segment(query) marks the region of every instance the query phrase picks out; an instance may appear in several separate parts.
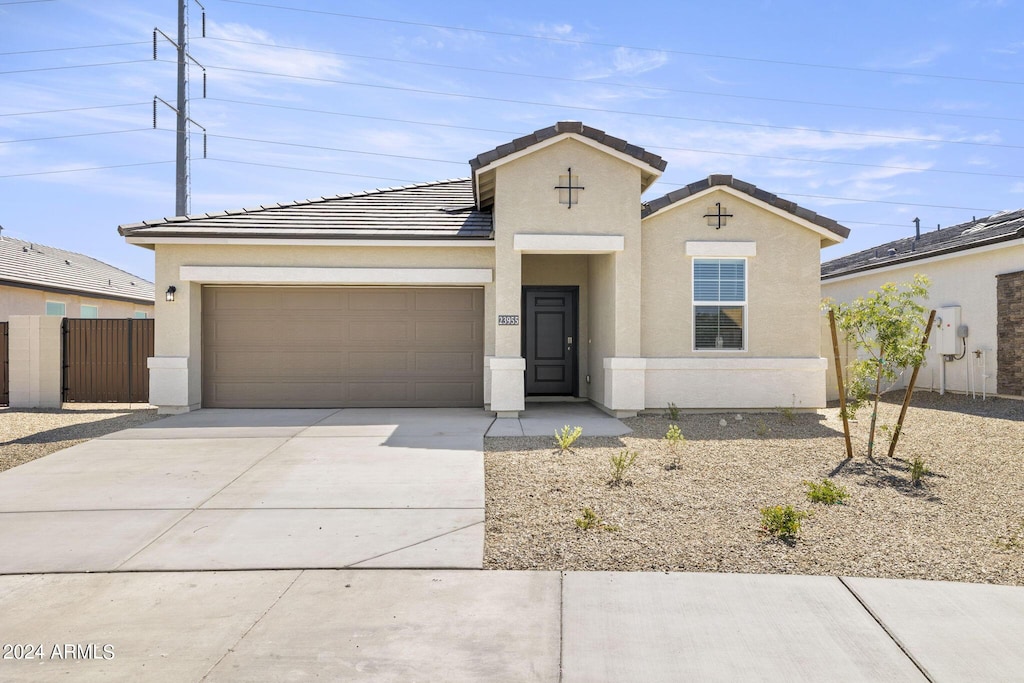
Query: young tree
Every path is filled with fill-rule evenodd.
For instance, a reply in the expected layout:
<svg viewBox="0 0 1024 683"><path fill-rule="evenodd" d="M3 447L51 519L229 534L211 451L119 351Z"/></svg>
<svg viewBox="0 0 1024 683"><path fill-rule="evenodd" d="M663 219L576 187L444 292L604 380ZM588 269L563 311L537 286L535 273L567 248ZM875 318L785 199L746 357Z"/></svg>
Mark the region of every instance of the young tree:
<svg viewBox="0 0 1024 683"><path fill-rule="evenodd" d="M894 383L903 369L909 367L917 368L924 362L927 345L921 341L927 330L925 307L917 301L928 297L929 279L923 275L915 275L913 283L900 284L888 283L849 304L841 304L826 300L824 305L834 312L836 323L858 350L857 358L849 364L849 382L847 387L850 397L846 403L848 414L851 419L859 408L872 400L872 407L867 456L873 457L879 398L883 392L882 381Z"/></svg>

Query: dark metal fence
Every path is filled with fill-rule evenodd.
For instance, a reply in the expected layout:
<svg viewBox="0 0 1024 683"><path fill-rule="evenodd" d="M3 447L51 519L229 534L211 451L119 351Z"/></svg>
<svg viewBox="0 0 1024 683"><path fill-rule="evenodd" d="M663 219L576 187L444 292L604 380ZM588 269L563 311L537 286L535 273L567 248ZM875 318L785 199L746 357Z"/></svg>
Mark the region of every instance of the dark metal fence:
<svg viewBox="0 0 1024 683"><path fill-rule="evenodd" d="M0 367L0 398L0 405L9 405L9 352L8 321L0 322Z"/></svg>
<svg viewBox="0 0 1024 683"><path fill-rule="evenodd" d="M154 319L77 319L65 318L63 322L63 374L62 397L64 402L148 402L149 378L146 360L154 354Z"/></svg>

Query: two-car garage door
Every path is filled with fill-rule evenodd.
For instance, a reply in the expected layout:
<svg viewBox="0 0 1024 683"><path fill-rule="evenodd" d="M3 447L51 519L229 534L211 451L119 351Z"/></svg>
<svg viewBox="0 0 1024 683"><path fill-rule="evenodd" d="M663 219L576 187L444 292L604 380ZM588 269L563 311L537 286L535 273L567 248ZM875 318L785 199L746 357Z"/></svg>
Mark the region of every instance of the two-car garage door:
<svg viewBox="0 0 1024 683"><path fill-rule="evenodd" d="M203 405L209 407L382 407L482 406L483 402L483 290L479 288L335 287L208 287L203 287Z"/></svg>

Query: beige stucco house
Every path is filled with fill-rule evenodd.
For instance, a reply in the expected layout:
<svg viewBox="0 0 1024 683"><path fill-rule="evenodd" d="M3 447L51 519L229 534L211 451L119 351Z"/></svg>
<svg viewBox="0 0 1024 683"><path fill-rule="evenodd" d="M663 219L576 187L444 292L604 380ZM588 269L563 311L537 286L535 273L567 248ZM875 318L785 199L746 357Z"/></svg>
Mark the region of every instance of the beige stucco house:
<svg viewBox="0 0 1024 683"><path fill-rule="evenodd" d="M86 255L0 235L0 323L15 315L25 315L79 318L115 318L152 317L154 308L153 283Z"/></svg>
<svg viewBox="0 0 1024 683"><path fill-rule="evenodd" d="M820 248L843 241L847 228L730 176L713 176L649 202L640 198L667 166L659 156L577 122L560 122L471 159L471 177L234 211L172 218L120 227L128 242L155 250L157 290L156 357L151 359L151 401L166 413L210 407L357 406L481 406L500 415L516 415L533 396L587 399L610 413L623 416L673 403L683 409L813 407L825 404L825 363L819 352Z"/></svg>
<svg viewBox="0 0 1024 683"><path fill-rule="evenodd" d="M994 393L1010 396L1024 396L1024 215L1024 209L1004 212L940 229L919 231L914 235L822 263L822 295L840 302L850 302L887 282L903 283L911 281L916 273L928 276L931 282L928 300L922 303L937 311L937 320L930 337L930 347L917 381L918 388L967 393L977 396ZM839 396L832 373L828 374L830 398ZM823 338L824 354L831 354L831 336ZM906 373L897 386L905 386L910 374Z"/></svg>

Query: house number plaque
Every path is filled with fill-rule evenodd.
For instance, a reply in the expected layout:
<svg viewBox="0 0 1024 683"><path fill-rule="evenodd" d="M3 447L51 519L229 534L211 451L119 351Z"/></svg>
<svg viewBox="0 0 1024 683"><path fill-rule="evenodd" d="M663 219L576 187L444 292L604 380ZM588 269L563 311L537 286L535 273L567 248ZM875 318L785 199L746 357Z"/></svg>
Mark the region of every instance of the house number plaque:
<svg viewBox="0 0 1024 683"><path fill-rule="evenodd" d="M509 325L518 326L520 323L520 315L498 315L498 325Z"/></svg>

